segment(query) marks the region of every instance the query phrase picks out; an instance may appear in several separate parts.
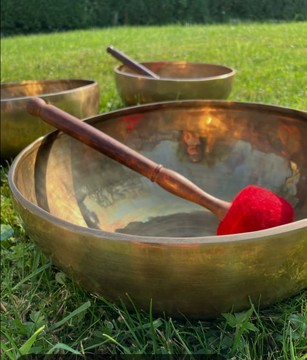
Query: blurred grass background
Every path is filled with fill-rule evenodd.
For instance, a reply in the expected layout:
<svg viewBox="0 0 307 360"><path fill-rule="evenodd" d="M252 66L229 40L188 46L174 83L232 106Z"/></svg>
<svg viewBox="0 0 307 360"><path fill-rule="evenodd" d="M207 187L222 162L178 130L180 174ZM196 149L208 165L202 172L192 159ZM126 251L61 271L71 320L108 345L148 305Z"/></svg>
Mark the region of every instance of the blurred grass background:
<svg viewBox="0 0 307 360"><path fill-rule="evenodd" d="M101 88L101 111L107 111L121 106L115 87L113 69L119 63L106 52L106 46L113 45L138 61L165 60L181 60L222 64L235 68L238 72L230 100L260 102L303 109L306 108L306 82L307 64L306 60L307 38L307 22L287 23L239 24L200 26L195 25L154 27L125 27L91 30L85 30L45 35L30 35L2 39L1 78L2 82L36 79L63 78L90 78L98 81Z"/></svg>

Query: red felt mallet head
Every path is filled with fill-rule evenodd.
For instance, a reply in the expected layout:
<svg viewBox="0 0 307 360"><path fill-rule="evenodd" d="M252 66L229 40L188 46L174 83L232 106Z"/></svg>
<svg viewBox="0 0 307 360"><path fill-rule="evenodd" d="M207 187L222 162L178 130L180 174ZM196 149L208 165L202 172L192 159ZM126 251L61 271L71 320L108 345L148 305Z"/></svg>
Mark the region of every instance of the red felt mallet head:
<svg viewBox="0 0 307 360"><path fill-rule="evenodd" d="M294 218L294 210L290 203L283 198L268 190L255 185L249 185L237 194L225 216L220 223L217 230L217 235L221 235L241 233L261 230L293 222Z"/></svg>
<svg viewBox="0 0 307 360"><path fill-rule="evenodd" d="M260 230L285 224L294 221L294 212L292 206L284 199L268 190L255 186L249 186L242 190L235 198L232 203L219 199L205 192L190 181L175 171L165 168L99 130L52 105L48 105L41 98L33 98L28 101L27 109L32 115L41 117L46 122L122 164L155 182L164 189L176 195L205 207L215 214L221 222L218 227L217 235L225 235Z"/></svg>

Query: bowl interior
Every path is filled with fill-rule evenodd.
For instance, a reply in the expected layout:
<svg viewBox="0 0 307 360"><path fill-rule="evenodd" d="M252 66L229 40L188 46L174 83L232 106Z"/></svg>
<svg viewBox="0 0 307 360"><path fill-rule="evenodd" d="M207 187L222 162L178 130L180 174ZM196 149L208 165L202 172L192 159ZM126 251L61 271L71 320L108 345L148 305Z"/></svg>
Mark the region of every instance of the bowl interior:
<svg viewBox="0 0 307 360"><path fill-rule="evenodd" d="M35 96L48 95L67 91L88 85L92 84L94 82L90 80L74 79L63 79L59 80L25 81L13 83L1 83L1 101L16 98L21 98L31 96Z"/></svg>
<svg viewBox="0 0 307 360"><path fill-rule="evenodd" d="M147 62L141 63L146 67L158 75L163 79L196 80L200 80L206 78L215 78L233 76L235 71L228 67L221 65L201 63L183 62ZM131 75L139 75L125 65L122 65L117 68L117 71Z"/></svg>
<svg viewBox="0 0 307 360"><path fill-rule="evenodd" d="M86 120L91 124L157 162L180 173L214 196L231 201L237 192L249 184L258 184L271 190L286 198L295 206L296 220L307 218L307 189L306 185L307 171L307 126L306 113L288 109L256 104L233 103L225 101L185 101L146 105L125 109L102 115ZM64 134L53 132L33 144L19 156L13 181L23 198L56 217L76 225L117 233L134 234L143 236L188 237L214 235L218 223L214 216L204 208L172 195L138 174Z"/></svg>

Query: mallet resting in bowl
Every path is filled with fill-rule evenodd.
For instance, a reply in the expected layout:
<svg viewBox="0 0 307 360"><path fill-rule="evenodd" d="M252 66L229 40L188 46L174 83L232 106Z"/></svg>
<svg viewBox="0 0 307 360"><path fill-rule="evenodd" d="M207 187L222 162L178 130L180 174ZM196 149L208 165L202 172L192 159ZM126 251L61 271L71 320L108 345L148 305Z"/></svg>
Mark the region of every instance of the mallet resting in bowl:
<svg viewBox="0 0 307 360"><path fill-rule="evenodd" d="M122 52L116 49L112 46L108 46L110 47L107 47L107 52L111 54L112 56L120 61L131 69L142 75L151 77L152 78L156 79L160 79L160 77L149 69L135 60L128 56Z"/></svg>
<svg viewBox="0 0 307 360"><path fill-rule="evenodd" d="M27 108L31 114L39 117L53 126L120 163L148 178L169 192L202 206L214 213L220 221L217 231L217 235L222 235L256 231L292 222L294 218L294 210L290 203L281 197L268 190L255 185L249 186L240 191L231 203L217 198L205 192L190 181L175 171L165 168L109 136L99 130L52 105L48 105L41 98L30 98Z"/></svg>

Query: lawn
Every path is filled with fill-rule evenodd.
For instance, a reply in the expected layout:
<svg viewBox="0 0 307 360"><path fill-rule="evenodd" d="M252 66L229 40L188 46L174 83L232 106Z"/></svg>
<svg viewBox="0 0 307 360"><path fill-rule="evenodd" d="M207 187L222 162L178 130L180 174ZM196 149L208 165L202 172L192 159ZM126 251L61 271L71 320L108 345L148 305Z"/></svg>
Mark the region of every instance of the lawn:
<svg viewBox="0 0 307 360"><path fill-rule="evenodd" d="M48 354L65 353L71 356L97 354L174 354L215 355L222 359L306 359L307 314L306 291L265 309L258 309L257 304L252 304L245 312L222 314L219 318L209 321L171 318L166 315L152 315L151 304L145 309L127 310L123 304L114 304L83 290L52 264L36 247L24 231L18 215L14 211L7 182L8 162L1 164L1 249L2 285L1 308L1 359L15 359L24 354ZM69 78L88 78L97 80L100 86L100 113L124 107L116 91L112 69L119 63L104 51L111 44L140 61L161 60L183 60L223 64L235 68L238 72L229 100L259 102L306 110L307 100L306 94L307 72L306 52L307 46L307 22L294 23L234 24L201 26L125 27L4 38L1 42L1 81L5 82L32 79Z"/></svg>

